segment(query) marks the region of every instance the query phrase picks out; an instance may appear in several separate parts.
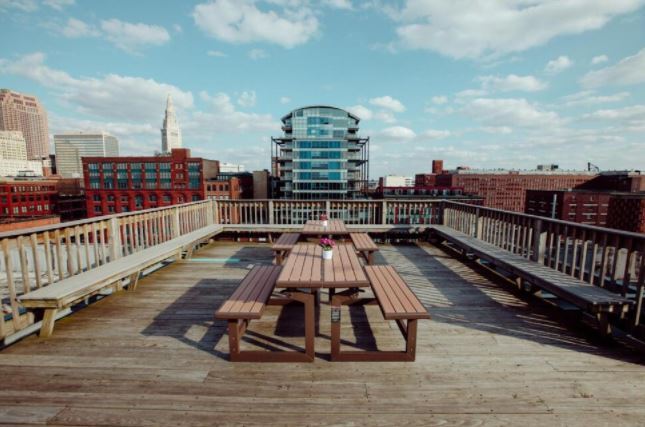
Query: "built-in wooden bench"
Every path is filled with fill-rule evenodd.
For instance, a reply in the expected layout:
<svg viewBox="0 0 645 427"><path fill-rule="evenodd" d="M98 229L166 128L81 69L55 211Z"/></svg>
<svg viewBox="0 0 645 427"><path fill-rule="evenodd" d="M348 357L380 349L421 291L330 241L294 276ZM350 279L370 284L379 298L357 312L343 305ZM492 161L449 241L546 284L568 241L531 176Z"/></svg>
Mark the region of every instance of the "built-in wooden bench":
<svg viewBox="0 0 645 427"><path fill-rule="evenodd" d="M334 295L332 299L332 319L331 338L332 344L331 359L337 361L414 361L416 353L417 319L430 319L429 313L413 292L392 266L388 265L365 266L365 272L369 279L375 298L357 298L356 290L351 289ZM404 351L340 351L340 305L350 305L357 303L377 303L381 310L386 320L395 320L406 341L406 347Z"/></svg>
<svg viewBox="0 0 645 427"><path fill-rule="evenodd" d="M627 312L635 302L605 289L583 282L578 279L531 260L510 252L446 226L438 225L433 225L431 230L434 234L451 243L466 253L471 254L504 271L516 277L518 285L530 284L532 289L543 290L597 317L602 335L606 335L612 332L608 317L610 313L622 314Z"/></svg>
<svg viewBox="0 0 645 427"><path fill-rule="evenodd" d="M277 265L281 265L283 261L288 255L300 238L300 233L283 233L273 245L272 247Z"/></svg>
<svg viewBox="0 0 645 427"><path fill-rule="evenodd" d="M314 336L310 331L314 331L313 324L306 328L306 346L304 352L298 351L240 351L240 341L251 320L261 318L267 305L283 305L296 301L305 303L305 319L313 319L314 308L314 294L296 292L287 292L278 297L271 298L282 267L276 265L254 266L241 282L233 293L220 307L215 314L216 319L228 321L228 331L230 355L230 361L263 362L311 362L314 358Z"/></svg>
<svg viewBox="0 0 645 427"><path fill-rule="evenodd" d="M361 253L369 265L373 264L373 253L379 250L377 246L371 238L367 233L350 233L351 240L359 253Z"/></svg>
<svg viewBox="0 0 645 427"><path fill-rule="evenodd" d="M107 263L98 267L41 288L19 297L19 301L27 308L36 309L44 309L43 319L40 331L40 337L48 337L53 333L54 325L58 312L100 292L104 288L117 285L120 290L120 281L129 277L128 289L132 290L136 288L141 271L168 258L180 259L184 250L189 257L197 244L217 234L222 231L222 225L211 225L157 245Z"/></svg>

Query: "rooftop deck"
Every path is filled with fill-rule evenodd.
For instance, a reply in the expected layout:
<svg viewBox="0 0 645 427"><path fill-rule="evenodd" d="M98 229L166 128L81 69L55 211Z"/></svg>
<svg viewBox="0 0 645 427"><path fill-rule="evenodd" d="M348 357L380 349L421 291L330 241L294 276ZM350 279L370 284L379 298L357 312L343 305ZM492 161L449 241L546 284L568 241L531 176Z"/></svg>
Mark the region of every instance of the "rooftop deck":
<svg viewBox="0 0 645 427"><path fill-rule="evenodd" d="M441 248L430 245L382 245L375 261L393 264L430 311L433 320L420 322L416 363L329 363L325 356L329 351L329 313L324 296L319 318L318 358L311 364L277 364L229 363L225 323L213 320L214 311L244 276L250 264L271 263L272 255L268 244L216 242L199 250L193 259L176 262L140 280L137 292L121 292L59 321L53 338L43 339L32 335L0 352L0 424L115 425L206 425L221 424L273 425L351 424L380 425L476 424L571 425L638 425L645 419L645 368L642 355L619 343L602 342L578 323L559 320L561 313L538 300L521 300L512 288L473 265L463 263ZM385 323L377 306L344 308L346 346L399 348L402 341L395 324ZM264 347L302 345L301 309L270 306L263 319L251 323L242 346Z"/></svg>

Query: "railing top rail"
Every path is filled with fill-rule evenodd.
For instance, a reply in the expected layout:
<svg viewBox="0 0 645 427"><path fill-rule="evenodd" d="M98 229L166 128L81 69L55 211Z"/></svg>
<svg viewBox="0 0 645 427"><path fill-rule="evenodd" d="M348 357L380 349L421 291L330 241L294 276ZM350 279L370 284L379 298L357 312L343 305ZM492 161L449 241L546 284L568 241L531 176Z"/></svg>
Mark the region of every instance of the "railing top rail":
<svg viewBox="0 0 645 427"><path fill-rule="evenodd" d="M50 231L58 229L78 226L103 221L114 218L120 218L145 214L172 209L179 207L187 207L187 206L203 204L208 202L208 200L202 200L198 201L187 203L148 209L144 210L107 215L88 218L74 221L64 222L42 226L23 229L9 231L0 233L0 239L29 235L35 233Z"/></svg>
<svg viewBox="0 0 645 427"><path fill-rule="evenodd" d="M565 226L572 226L594 232L615 234L626 238L645 239L645 234L641 233L631 232L617 229L602 227L562 220L539 216L518 212L508 211L500 209L474 205L448 200L444 200L445 203L476 209L477 208L482 210L510 215L519 216L532 219L558 224Z"/></svg>

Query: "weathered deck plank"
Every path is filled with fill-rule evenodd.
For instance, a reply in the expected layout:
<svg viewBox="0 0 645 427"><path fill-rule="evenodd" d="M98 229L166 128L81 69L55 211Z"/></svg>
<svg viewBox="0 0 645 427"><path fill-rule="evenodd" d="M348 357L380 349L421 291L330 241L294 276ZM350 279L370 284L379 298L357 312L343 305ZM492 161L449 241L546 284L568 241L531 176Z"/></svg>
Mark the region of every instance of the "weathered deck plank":
<svg viewBox="0 0 645 427"><path fill-rule="evenodd" d="M329 307L323 302L319 316L318 356L314 364L235 364L228 362L225 323L213 320L214 311L233 291L252 263L271 264L271 246L217 242L198 251L198 258L213 258L213 262L178 262L141 279L137 292L114 295L57 322L57 334L47 340L32 336L0 352L0 424L115 425L208 425L219 424L272 425L341 424L372 425L418 425L439 424L476 425L598 425L637 425L645 416L645 368L640 355L618 345L599 344L558 321L546 307L534 307L434 246L381 246L375 261L392 263L433 316L433 320L420 324L416 363L329 363L325 355L329 350ZM344 308L343 336L347 339L345 350L356 344L363 348L398 349L402 341L396 325L384 321L377 306ZM257 349L256 345L285 347L302 345L302 310L298 307L268 307L263 318L252 323L242 347Z"/></svg>

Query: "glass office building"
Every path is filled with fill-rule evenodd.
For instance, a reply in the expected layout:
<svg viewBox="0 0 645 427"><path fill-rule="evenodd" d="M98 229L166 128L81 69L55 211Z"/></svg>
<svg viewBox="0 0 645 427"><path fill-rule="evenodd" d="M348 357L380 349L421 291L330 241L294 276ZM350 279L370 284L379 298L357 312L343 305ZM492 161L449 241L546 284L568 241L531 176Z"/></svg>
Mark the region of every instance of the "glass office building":
<svg viewBox="0 0 645 427"><path fill-rule="evenodd" d="M319 200L324 199L356 199L365 197L368 174L369 138L363 138L358 135L359 118L344 110L329 106L310 106L294 110L282 118L284 136L272 139L272 152L273 170L278 178L275 197L285 199Z"/></svg>

